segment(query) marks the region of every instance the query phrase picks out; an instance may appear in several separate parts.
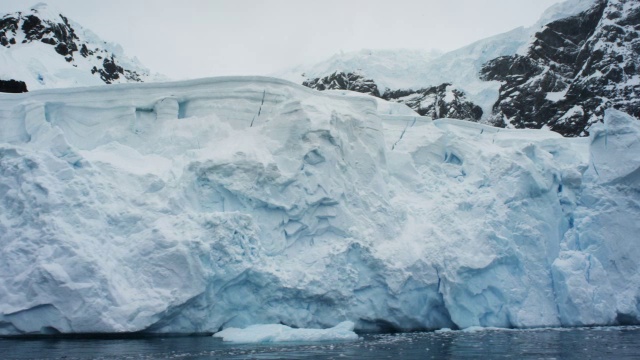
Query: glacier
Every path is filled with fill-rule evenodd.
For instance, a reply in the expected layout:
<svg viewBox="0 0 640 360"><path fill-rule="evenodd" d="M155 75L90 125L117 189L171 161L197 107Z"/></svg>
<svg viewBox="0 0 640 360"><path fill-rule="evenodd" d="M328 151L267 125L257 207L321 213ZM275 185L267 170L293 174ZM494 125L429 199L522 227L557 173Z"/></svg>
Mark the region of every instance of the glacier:
<svg viewBox="0 0 640 360"><path fill-rule="evenodd" d="M260 324L279 324L300 328L327 328L352 320L356 331L378 331L486 327L517 328L628 324L640 323L640 246L640 122L624 113L608 109L604 123L593 126L589 138L564 138L550 131L501 129L452 119L431 120L364 95L348 96L332 92L321 93L286 81L265 77L226 77L167 83L116 84L105 87L55 89L0 95L0 335L129 332L164 333L208 333Z"/></svg>

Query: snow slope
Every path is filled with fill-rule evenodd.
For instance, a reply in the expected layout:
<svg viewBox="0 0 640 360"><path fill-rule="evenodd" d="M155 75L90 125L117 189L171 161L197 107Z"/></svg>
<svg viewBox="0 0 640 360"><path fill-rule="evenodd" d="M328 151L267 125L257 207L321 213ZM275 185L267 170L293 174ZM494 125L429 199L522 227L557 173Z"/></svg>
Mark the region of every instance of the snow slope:
<svg viewBox="0 0 640 360"><path fill-rule="evenodd" d="M640 229L640 123L620 112L608 111L605 123L587 138L567 139L548 131L499 129L457 120L432 121L399 111L379 113L378 101L368 97L322 93L275 78L229 77L160 84L118 84L106 87L46 90L0 97L0 334L75 332L215 332L222 328L278 323L301 328L328 328L344 321L354 321L356 330L564 326L640 322L640 247L636 246Z"/></svg>
<svg viewBox="0 0 640 360"><path fill-rule="evenodd" d="M300 65L291 69L286 69L274 76L289 80L300 84L305 80L329 75L334 72L350 72L363 73L365 77L373 79L378 85L381 93L387 88L391 89L406 88L413 86L421 87L432 83L422 83L412 78L410 74L422 74L421 67L443 54L436 50L422 50L400 49L386 50L364 49L359 51L336 54L325 60L318 63Z"/></svg>

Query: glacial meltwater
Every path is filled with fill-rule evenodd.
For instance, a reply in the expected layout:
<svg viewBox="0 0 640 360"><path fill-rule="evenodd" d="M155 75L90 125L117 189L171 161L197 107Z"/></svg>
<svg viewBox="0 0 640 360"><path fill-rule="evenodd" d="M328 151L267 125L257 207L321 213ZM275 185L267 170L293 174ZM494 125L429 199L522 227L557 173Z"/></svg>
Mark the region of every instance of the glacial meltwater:
<svg viewBox="0 0 640 360"><path fill-rule="evenodd" d="M5 359L224 359L432 359L482 358L487 359L505 358L518 359L528 358L533 359L630 359L640 357L640 327L600 327L592 328L518 330L491 330L361 335L358 341L344 342L258 344L245 345L225 343L221 339L210 337L142 337L129 338L116 337L40 338L22 338L0 339L0 357Z"/></svg>

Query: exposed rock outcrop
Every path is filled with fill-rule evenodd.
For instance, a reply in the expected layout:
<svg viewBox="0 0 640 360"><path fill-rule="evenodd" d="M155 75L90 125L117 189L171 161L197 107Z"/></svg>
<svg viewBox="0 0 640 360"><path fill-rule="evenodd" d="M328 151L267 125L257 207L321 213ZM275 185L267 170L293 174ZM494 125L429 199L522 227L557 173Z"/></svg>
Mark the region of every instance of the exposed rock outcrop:
<svg viewBox="0 0 640 360"><path fill-rule="evenodd" d="M382 95L374 80L366 78L360 74L352 72L335 72L330 75L320 78L309 79L303 82L303 85L317 90L348 90L368 94L389 101L403 103L421 115L430 117L434 119L441 118L451 118L478 121L483 115L482 109L478 106L467 100L464 92L455 88L449 83L417 89L402 89L394 90L386 89Z"/></svg>
<svg viewBox="0 0 640 360"><path fill-rule="evenodd" d="M503 82L498 100L494 106L492 120L497 125L521 128L541 128L545 126L565 136L587 136L590 125L603 120L605 108L614 108L624 111L636 117L640 115L640 2L628 0L601 0L588 10L577 15L549 23L536 34L526 54L498 58L485 63L480 76L485 80L495 80Z"/></svg>

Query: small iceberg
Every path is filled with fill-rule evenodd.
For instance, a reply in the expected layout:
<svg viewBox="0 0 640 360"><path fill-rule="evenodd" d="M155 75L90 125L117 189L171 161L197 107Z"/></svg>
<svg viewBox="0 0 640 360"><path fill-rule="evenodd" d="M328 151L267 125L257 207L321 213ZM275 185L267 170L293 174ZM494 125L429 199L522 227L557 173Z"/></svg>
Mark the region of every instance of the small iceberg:
<svg viewBox="0 0 640 360"><path fill-rule="evenodd" d="M243 329L235 328L227 328L215 334L212 336L222 338L224 342L244 343L264 343L287 342L305 342L347 340L358 340L357 334L353 331L355 324L350 321L346 321L328 329L310 329L304 328L296 329L288 326L277 324L253 325Z"/></svg>

